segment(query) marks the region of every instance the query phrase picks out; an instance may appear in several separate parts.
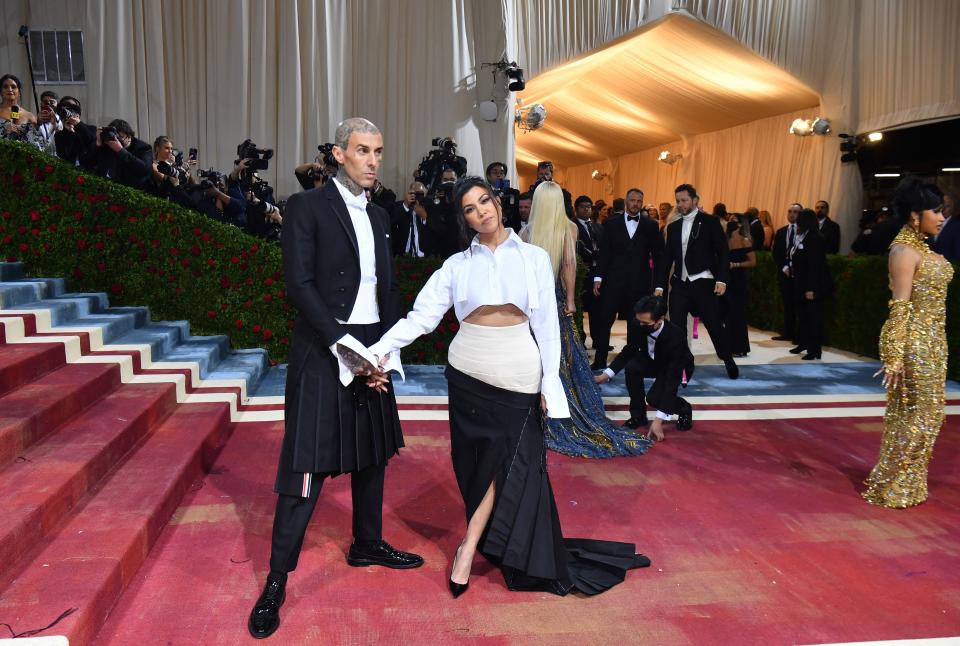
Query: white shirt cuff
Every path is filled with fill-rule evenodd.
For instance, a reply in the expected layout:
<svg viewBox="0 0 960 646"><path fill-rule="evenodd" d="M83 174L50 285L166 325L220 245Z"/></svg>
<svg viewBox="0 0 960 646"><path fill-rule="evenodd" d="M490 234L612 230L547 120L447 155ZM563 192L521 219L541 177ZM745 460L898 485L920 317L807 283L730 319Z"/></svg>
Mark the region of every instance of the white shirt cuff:
<svg viewBox="0 0 960 646"><path fill-rule="evenodd" d="M601 278L603 277L594 277L594 283L601 283L603 279Z"/></svg>
<svg viewBox="0 0 960 646"><path fill-rule="evenodd" d="M659 419L666 421L670 420L672 416L657 409L656 413L656 417Z"/></svg>
<svg viewBox="0 0 960 646"><path fill-rule="evenodd" d="M554 419L569 418L570 414L567 399L558 374L553 376L544 376L541 383L541 393L546 401L547 409L547 416Z"/></svg>
<svg viewBox="0 0 960 646"><path fill-rule="evenodd" d="M402 365L400 355L400 351L394 351L389 354L387 362L384 365L385 372L396 371L404 382L405 380L405 376Z"/></svg>
<svg viewBox="0 0 960 646"><path fill-rule="evenodd" d="M376 359L370 351L352 335L346 334L330 346L330 350L337 360L339 368L339 379L342 385L346 387L352 382L355 376L351 369L346 366L336 348L337 344L341 344L349 348L360 355L374 365L378 365Z"/></svg>
<svg viewBox="0 0 960 646"><path fill-rule="evenodd" d="M608 367L603 370L603 374L604 374L611 380L615 378L616 374L613 370Z"/></svg>

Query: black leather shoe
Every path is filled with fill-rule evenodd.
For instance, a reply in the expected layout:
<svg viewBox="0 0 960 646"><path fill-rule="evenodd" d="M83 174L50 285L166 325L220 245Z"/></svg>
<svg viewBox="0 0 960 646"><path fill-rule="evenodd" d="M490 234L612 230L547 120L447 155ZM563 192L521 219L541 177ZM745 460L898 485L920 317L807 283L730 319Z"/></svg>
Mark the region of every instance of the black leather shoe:
<svg viewBox="0 0 960 646"><path fill-rule="evenodd" d="M732 358L730 359L726 359L724 362L727 374L730 379L738 379L739 375L739 369L737 365Z"/></svg>
<svg viewBox="0 0 960 646"><path fill-rule="evenodd" d="M630 429L636 429L640 427L646 427L649 425L649 421L645 415L644 417L640 418L636 417L632 417L628 419L624 422L623 426Z"/></svg>
<svg viewBox="0 0 960 646"><path fill-rule="evenodd" d="M692 406L685 399L680 399L679 404L678 419L676 425L676 429L679 431L688 431L692 429L693 425L692 414L693 416Z"/></svg>
<svg viewBox="0 0 960 646"><path fill-rule="evenodd" d="M469 582L464 584L457 583L450 579L449 580L449 588L453 598L457 598L467 591L469 586Z"/></svg>
<svg viewBox="0 0 960 646"><path fill-rule="evenodd" d="M771 340L778 341L783 341L794 342L792 341L794 340L789 337L783 335L779 335L771 338Z"/></svg>
<svg viewBox="0 0 960 646"><path fill-rule="evenodd" d="M350 547L347 558L347 562L350 566L359 567L378 565L395 569L410 569L419 567L424 564L423 558L418 555L397 550L384 541L361 542L355 541Z"/></svg>
<svg viewBox="0 0 960 646"><path fill-rule="evenodd" d="M248 630L255 639L263 639L273 634L278 628L280 624L279 610L285 600L285 581L268 577L266 585L251 613L248 622Z"/></svg>
<svg viewBox="0 0 960 646"><path fill-rule="evenodd" d="M793 348L788 351L792 354L799 354L805 351L806 347L805 349L803 346L797 346Z"/></svg>
<svg viewBox="0 0 960 646"><path fill-rule="evenodd" d="M802 357L802 360L819 360L821 359L821 355L820 353L814 354L808 353Z"/></svg>

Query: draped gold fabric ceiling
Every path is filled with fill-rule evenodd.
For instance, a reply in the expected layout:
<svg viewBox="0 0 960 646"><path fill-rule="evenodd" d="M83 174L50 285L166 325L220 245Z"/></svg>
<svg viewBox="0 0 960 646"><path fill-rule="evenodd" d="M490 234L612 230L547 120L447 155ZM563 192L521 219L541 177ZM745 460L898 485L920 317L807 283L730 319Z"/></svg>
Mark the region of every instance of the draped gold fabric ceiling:
<svg viewBox="0 0 960 646"><path fill-rule="evenodd" d="M549 112L544 127L531 133L517 134L516 143L518 172L530 177L538 160L550 160L561 168L619 156L680 139L819 105L819 96L806 85L726 35L701 22L680 14L672 14L652 23L598 51L544 73L529 81L520 97L524 105L543 103Z"/></svg>

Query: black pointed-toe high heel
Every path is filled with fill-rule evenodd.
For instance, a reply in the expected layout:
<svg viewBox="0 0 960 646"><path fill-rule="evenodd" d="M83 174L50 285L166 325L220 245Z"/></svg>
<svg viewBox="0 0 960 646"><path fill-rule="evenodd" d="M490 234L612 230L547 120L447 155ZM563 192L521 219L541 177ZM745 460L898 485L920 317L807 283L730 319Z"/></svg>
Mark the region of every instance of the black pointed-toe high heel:
<svg viewBox="0 0 960 646"><path fill-rule="evenodd" d="M455 600L457 598L466 592L469 586L469 582L464 584L457 583L450 579L448 581L449 585L449 589L452 595Z"/></svg>

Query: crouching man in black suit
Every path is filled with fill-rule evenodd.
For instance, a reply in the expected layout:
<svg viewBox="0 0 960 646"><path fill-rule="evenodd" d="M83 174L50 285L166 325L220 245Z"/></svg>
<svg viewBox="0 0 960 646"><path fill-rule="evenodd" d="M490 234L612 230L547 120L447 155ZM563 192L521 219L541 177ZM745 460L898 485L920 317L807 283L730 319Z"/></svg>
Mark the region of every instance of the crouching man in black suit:
<svg viewBox="0 0 960 646"><path fill-rule="evenodd" d="M677 394L686 373L687 379L694 373L694 358L687 344L685 331L665 319L667 308L664 298L657 296L645 296L634 306L634 320L629 323L627 343L623 350L603 372L594 378L598 385L610 381L621 369L626 368L626 383L630 398L630 417L623 426L634 429L649 424L646 415L647 401L658 410L648 433L658 442L664 439L662 424L674 415L678 416L676 427L680 432L692 429L692 406ZM644 378L653 378L654 382L648 391L644 391Z"/></svg>

